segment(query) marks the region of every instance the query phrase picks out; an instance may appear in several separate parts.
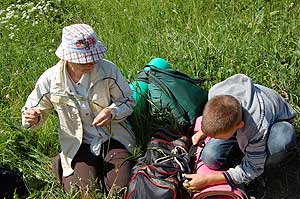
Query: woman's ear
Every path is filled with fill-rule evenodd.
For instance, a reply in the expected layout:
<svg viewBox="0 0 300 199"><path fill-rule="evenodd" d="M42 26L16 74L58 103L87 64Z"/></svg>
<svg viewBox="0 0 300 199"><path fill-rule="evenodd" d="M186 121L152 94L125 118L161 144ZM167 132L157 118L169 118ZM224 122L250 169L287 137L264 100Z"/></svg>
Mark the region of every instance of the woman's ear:
<svg viewBox="0 0 300 199"><path fill-rule="evenodd" d="M237 125L237 128L240 129L244 127L245 125L244 121L240 121Z"/></svg>

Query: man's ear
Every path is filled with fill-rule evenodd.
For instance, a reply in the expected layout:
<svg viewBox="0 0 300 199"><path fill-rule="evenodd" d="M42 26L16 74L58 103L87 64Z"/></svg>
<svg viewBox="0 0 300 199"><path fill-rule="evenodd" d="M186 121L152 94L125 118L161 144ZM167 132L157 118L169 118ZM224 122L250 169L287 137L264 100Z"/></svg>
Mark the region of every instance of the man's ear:
<svg viewBox="0 0 300 199"><path fill-rule="evenodd" d="M244 121L240 121L237 125L237 128L240 129L244 127L245 125Z"/></svg>

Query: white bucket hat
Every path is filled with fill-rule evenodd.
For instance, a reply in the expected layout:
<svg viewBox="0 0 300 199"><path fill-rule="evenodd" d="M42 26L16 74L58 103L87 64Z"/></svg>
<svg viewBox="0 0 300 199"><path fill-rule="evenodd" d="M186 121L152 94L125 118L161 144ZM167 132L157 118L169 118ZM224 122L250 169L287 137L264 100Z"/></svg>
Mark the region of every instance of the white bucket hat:
<svg viewBox="0 0 300 199"><path fill-rule="evenodd" d="M107 50L105 46L97 39L95 31L88 25L84 24L75 24L68 26L64 27L62 33L62 41L55 53L60 59L74 63L78 63L83 64L90 63L94 62L98 60L102 60Z"/></svg>

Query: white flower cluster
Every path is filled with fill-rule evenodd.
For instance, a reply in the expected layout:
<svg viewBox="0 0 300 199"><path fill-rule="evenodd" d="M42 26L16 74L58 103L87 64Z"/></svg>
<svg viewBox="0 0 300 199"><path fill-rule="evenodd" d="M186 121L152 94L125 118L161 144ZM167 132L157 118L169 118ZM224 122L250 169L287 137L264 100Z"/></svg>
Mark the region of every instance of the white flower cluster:
<svg viewBox="0 0 300 199"><path fill-rule="evenodd" d="M6 9L2 10L0 10L0 26L1 26L10 31L9 38L13 39L15 35L15 31L19 30L17 25L15 24L20 24L16 21L20 21L20 23L29 23L33 26L37 25L41 19L47 19L52 16L53 17L58 11L53 5L60 2L60 0L50 1L51 0L46 0L36 1L32 0L32 2L29 0L19 0L14 4L10 4Z"/></svg>

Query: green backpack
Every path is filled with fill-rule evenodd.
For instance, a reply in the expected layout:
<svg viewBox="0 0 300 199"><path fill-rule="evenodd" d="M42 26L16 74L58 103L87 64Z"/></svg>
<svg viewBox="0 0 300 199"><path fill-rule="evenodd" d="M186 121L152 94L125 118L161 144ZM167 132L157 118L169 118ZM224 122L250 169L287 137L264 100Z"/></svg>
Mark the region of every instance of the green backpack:
<svg viewBox="0 0 300 199"><path fill-rule="evenodd" d="M150 101L149 106L151 114L152 113L160 111L166 109L170 111L179 127L184 131L193 125L197 117L201 115L205 104L207 101L207 97L208 93L203 89L199 86L200 81L192 78L178 71L171 69L161 69L156 67L152 65L146 65L143 71L139 72L137 75L137 82L148 83L148 92L146 98Z"/></svg>

